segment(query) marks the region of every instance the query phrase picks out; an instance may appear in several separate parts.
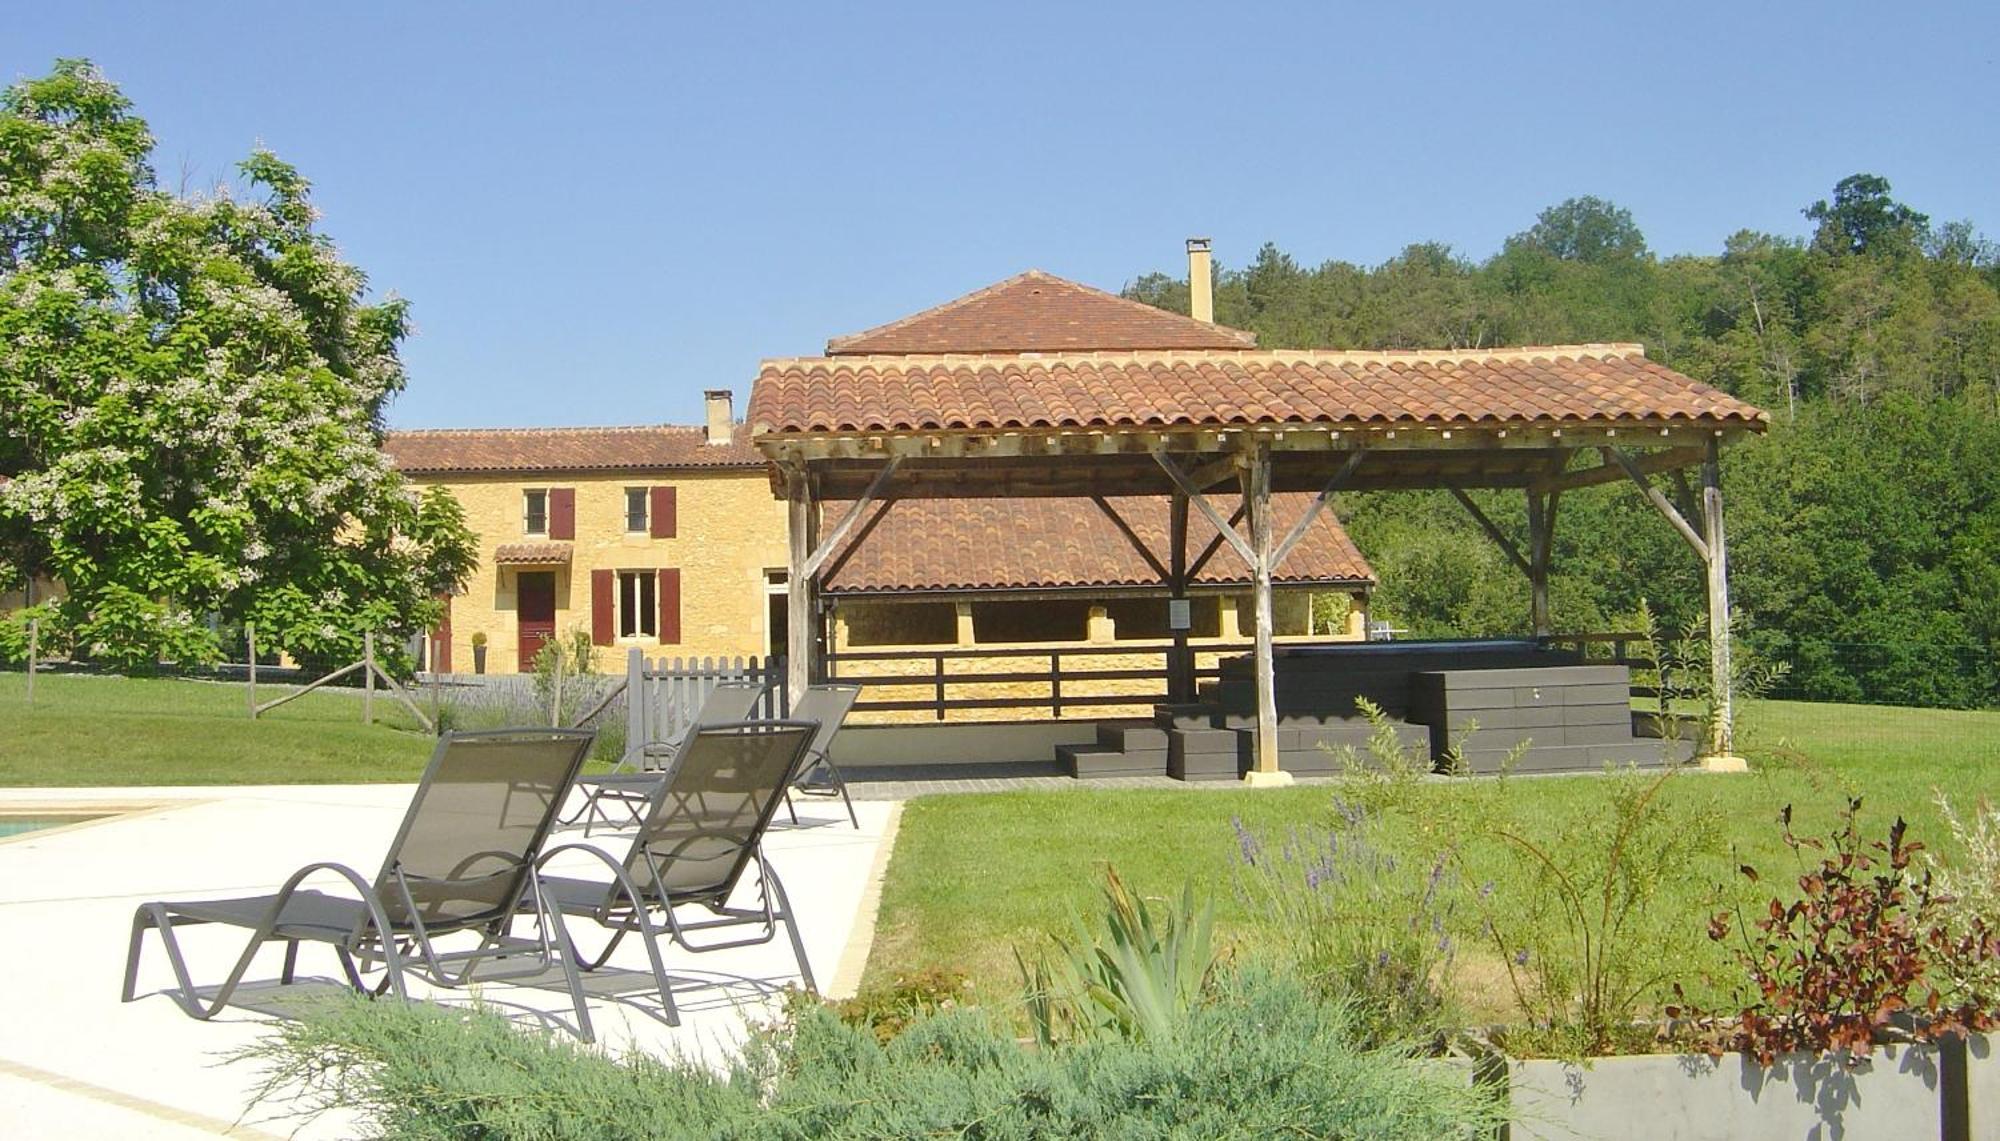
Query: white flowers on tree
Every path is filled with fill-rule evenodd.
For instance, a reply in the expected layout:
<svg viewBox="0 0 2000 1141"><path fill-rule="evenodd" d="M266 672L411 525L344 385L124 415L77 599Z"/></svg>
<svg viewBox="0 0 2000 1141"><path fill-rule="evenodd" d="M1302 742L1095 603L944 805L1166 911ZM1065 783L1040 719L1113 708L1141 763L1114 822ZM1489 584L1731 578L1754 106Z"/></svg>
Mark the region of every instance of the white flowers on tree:
<svg viewBox="0 0 2000 1141"><path fill-rule="evenodd" d="M149 164L153 138L119 91L86 61L61 61L50 76L14 84L0 99L0 580L11 586L35 571L63 583L66 599L37 609L45 629L81 653L127 669L214 659L220 649L205 617L258 624L260 645L316 660L357 655L364 629L395 637L427 627L438 617L437 595L462 584L475 554L456 502L439 490L418 497L388 465L379 448L383 407L406 383L397 348L409 325L402 299L365 302L366 277L316 231L305 179L274 155L258 150L241 164L244 202L225 188L190 198L159 190ZM0 630L0 656L19 637Z"/></svg>

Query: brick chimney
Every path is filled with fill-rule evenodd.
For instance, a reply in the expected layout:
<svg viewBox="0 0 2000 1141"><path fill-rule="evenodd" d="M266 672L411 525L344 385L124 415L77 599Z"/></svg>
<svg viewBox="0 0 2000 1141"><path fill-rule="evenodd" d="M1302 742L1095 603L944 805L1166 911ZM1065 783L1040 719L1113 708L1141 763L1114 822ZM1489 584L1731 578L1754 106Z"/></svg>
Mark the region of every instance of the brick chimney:
<svg viewBox="0 0 2000 1141"><path fill-rule="evenodd" d="M711 445L726 445L731 442L733 430L733 391L726 389L705 391L706 425L706 442Z"/></svg>
<svg viewBox="0 0 2000 1141"><path fill-rule="evenodd" d="M1214 320L1212 271L1211 262L1210 239L1203 237L1187 238L1186 247L1188 257L1190 293L1191 297L1190 315L1196 320L1212 324Z"/></svg>

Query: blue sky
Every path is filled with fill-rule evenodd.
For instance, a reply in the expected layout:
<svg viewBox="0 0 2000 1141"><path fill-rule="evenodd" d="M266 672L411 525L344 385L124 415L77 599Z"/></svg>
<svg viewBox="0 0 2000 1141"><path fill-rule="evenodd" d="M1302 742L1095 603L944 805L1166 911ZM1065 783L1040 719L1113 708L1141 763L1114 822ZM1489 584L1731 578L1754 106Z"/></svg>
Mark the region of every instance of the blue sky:
<svg viewBox="0 0 2000 1141"><path fill-rule="evenodd" d="M123 86L155 129L162 180L213 184L260 140L312 178L326 229L375 284L412 299L419 333L405 347L412 384L390 413L395 426L698 422L703 388L747 389L760 357L817 353L827 337L889 320L1033 266L1113 290L1144 271L1183 271L1182 238L1209 234L1223 263L1240 265L1267 239L1306 261L1380 262L1411 241L1436 239L1483 258L1548 204L1589 192L1629 207L1658 252L1714 252L1737 227L1804 233L1799 209L1857 170L1889 176L1898 197L1940 220L1967 218L2000 231L2000 5L1659 5L1185 4L811 5L101 4L40 2L5 15L0 61L8 79L43 72L56 56L90 56Z"/></svg>

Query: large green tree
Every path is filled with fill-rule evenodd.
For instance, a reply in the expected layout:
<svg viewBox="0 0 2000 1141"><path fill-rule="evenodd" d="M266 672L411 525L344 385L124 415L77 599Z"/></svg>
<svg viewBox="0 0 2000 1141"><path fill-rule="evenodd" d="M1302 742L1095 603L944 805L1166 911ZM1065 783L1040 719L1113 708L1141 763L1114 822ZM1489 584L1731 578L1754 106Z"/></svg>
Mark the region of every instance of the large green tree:
<svg viewBox="0 0 2000 1141"><path fill-rule="evenodd" d="M1811 237L1737 232L1715 256L1654 257L1630 212L1597 198L1575 198L1548 209L1483 263L1466 260L1437 245L1415 244L1379 266L1303 265L1268 243L1248 266L1217 273L1217 320L1256 331L1267 347L1437 347L1640 340L1654 358L1770 409L1775 419L1768 438L1731 449L1725 460L1734 599L1751 620L1746 643L1792 664L1789 691L1813 697L1966 705L2000 703L2000 310L2000 253L1966 221L1933 227L1925 215L1891 197L1888 180L1864 173L1842 180L1829 198L1806 207ZM1440 492L1343 496L1342 517L1382 577L1376 616L1421 634L1518 633L1527 618L1527 585L1454 502ZM1607 486L1565 495L1554 554L1553 606L1558 625L1571 630L1620 624L1643 599L1672 627L1700 615L1705 596L1697 562L1631 487ZM1129 295L1185 312L1185 285L1163 274L1137 279ZM1525 540L1525 510L1520 496L1490 494L1482 506Z"/></svg>
<svg viewBox="0 0 2000 1141"><path fill-rule="evenodd" d="M407 634L436 620L436 595L463 580L474 556L471 537L448 495L419 495L388 467L380 446L383 407L406 383L396 348L408 329L402 300L366 301L366 280L319 231L305 178L261 149L240 164L242 188L184 197L160 189L150 164L154 139L123 94L86 61L64 60L48 76L16 83L0 96L0 477L0 580L38 572L59 580L68 595L41 616L78 654L130 669L211 660L220 649L207 621L257 621L262 643L314 660L355 652L363 629Z"/></svg>

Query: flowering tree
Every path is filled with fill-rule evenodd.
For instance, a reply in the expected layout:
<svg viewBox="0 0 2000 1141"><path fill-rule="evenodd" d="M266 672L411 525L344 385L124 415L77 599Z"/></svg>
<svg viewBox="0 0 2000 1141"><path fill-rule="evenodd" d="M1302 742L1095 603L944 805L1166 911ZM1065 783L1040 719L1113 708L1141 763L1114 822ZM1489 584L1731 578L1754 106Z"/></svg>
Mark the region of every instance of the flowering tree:
<svg viewBox="0 0 2000 1141"><path fill-rule="evenodd" d="M459 586L474 560L473 542L454 501L439 489L418 496L387 464L380 447L382 409L406 381L396 347L408 330L405 301L362 302L366 280L315 228L306 179L271 153L258 150L239 166L249 202L224 189L188 198L158 189L149 162L154 140L120 91L87 62L69 60L0 94L0 478L0 584L39 570L61 582L68 596L41 609L45 627L80 654L131 670L214 659L220 649L204 618L257 622L261 643L313 659L357 653L363 629L393 634L420 630L437 619L436 594Z"/></svg>

